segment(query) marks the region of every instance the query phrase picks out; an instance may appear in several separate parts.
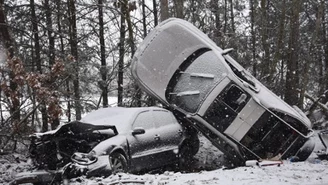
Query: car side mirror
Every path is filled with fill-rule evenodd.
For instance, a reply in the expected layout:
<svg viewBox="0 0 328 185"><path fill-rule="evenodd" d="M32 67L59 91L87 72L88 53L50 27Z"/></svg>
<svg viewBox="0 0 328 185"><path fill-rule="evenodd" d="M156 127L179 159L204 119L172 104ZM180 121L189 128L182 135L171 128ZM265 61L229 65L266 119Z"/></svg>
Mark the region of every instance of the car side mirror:
<svg viewBox="0 0 328 185"><path fill-rule="evenodd" d="M141 127L137 127L133 129L132 134L133 135L137 135L144 134L145 133L145 129Z"/></svg>

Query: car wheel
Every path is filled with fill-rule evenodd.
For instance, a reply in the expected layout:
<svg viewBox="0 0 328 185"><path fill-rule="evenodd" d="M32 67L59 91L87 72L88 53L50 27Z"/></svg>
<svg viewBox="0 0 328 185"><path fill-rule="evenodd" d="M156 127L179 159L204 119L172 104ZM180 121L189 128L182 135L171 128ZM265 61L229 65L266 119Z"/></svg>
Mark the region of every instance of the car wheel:
<svg viewBox="0 0 328 185"><path fill-rule="evenodd" d="M124 155L120 153L114 152L116 153L112 153L109 158L110 165L112 169L112 173L115 174L121 172L127 172L127 161Z"/></svg>

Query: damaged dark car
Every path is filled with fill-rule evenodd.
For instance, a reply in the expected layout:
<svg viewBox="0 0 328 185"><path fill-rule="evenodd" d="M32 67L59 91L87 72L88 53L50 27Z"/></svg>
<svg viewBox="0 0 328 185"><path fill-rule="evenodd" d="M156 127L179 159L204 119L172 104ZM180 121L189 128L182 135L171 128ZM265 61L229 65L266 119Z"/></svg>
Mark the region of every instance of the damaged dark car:
<svg viewBox="0 0 328 185"><path fill-rule="evenodd" d="M181 163L188 160L199 151L199 141L197 133L194 128L182 126L170 111L158 107L140 108L122 108L116 107L100 109L89 114L80 121L73 122L63 125L56 130L43 133L36 134L32 136L32 142L30 150L31 156L34 161L40 168L53 169L58 169L63 167L64 176L69 179L80 175L93 176L107 176L113 173L122 172L136 172L144 170L160 168L166 165Z"/></svg>
<svg viewBox="0 0 328 185"><path fill-rule="evenodd" d="M222 50L202 32L186 21L179 19L171 18L158 25L145 39L140 45L132 60L132 73L134 78L143 90L161 102L173 112L186 120L201 132L236 165L244 165L246 160L259 159L286 159L290 157L296 157L301 161L307 159L315 147L312 138L313 132L311 122L299 108L290 106L265 87L231 57L228 55L233 49Z"/></svg>

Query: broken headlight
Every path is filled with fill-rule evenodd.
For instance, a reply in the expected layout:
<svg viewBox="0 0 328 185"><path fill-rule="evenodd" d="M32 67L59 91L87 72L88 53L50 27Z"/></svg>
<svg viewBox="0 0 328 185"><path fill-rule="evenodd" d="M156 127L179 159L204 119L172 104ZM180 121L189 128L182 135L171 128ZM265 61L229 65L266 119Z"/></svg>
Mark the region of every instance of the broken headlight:
<svg viewBox="0 0 328 185"><path fill-rule="evenodd" d="M73 162L83 165L89 165L95 163L97 160L96 152L94 151L92 151L88 153L83 153L77 152L73 154L71 158Z"/></svg>

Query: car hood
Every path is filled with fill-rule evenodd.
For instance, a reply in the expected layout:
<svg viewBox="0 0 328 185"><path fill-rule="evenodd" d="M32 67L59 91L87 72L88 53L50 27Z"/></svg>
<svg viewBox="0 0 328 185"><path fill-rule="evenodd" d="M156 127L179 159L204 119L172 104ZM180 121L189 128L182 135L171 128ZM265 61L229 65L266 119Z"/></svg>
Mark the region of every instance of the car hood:
<svg viewBox="0 0 328 185"><path fill-rule="evenodd" d="M74 121L60 126L55 130L42 133L36 133L30 136L33 140L33 138L41 140L50 140L58 138L73 137L78 137L84 134L93 132L97 133L101 135L107 135L107 137L111 137L117 135L118 133L115 126L109 125L93 125L93 124L76 121ZM103 131L108 129L112 130L111 131L105 132Z"/></svg>

